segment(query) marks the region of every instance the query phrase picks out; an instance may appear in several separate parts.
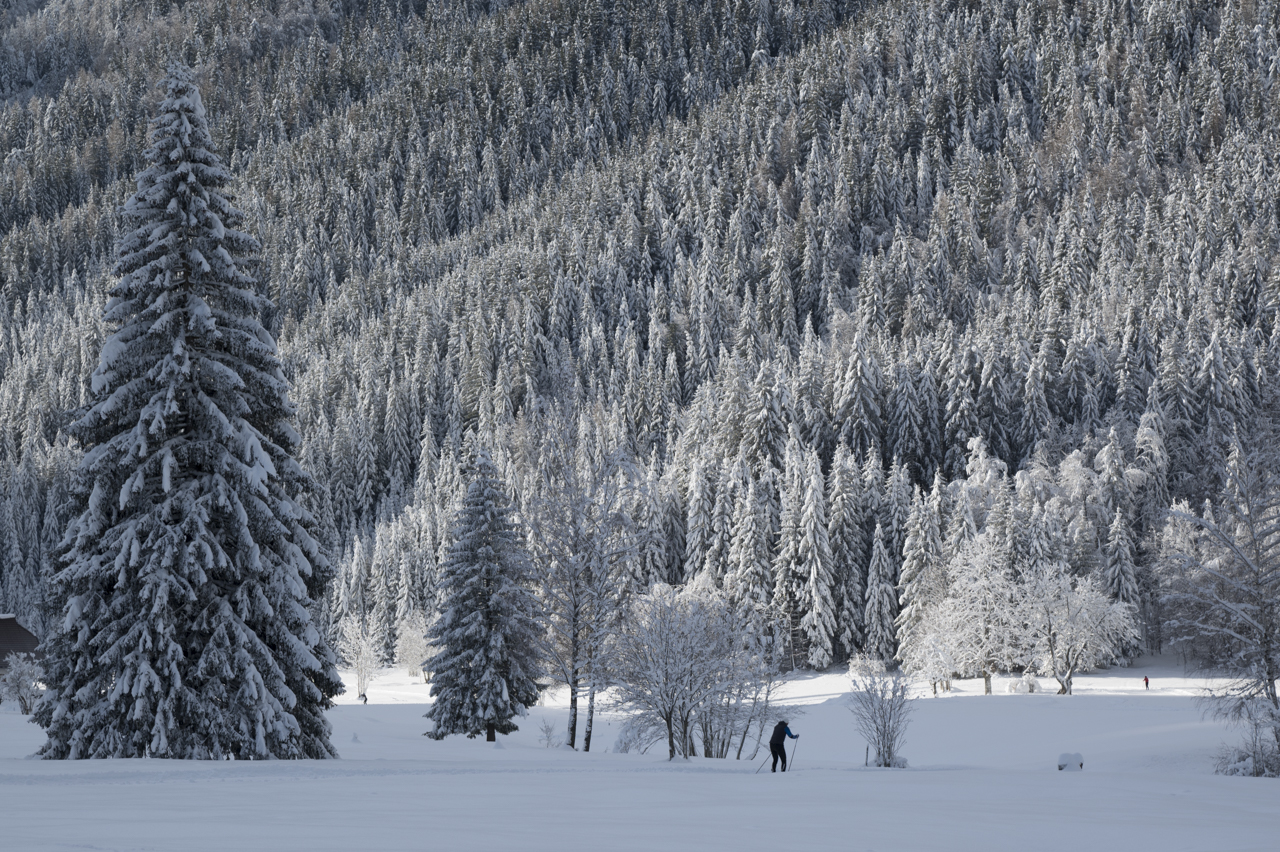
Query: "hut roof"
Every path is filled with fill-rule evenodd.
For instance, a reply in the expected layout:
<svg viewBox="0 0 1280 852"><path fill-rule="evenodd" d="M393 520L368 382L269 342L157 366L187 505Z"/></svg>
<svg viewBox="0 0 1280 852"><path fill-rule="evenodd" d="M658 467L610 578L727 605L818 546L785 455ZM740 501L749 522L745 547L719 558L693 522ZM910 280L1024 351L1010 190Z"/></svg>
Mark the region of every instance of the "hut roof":
<svg viewBox="0 0 1280 852"><path fill-rule="evenodd" d="M35 653L39 642L35 636L19 624L15 616L11 614L0 615L0 669L7 668L7 658L10 653Z"/></svg>

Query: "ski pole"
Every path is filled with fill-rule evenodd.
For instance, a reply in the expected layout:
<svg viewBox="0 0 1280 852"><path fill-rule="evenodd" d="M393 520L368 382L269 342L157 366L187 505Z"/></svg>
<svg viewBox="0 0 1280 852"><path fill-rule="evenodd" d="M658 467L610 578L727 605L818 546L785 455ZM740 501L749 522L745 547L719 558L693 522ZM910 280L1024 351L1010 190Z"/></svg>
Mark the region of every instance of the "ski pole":
<svg viewBox="0 0 1280 852"><path fill-rule="evenodd" d="M798 736L793 746L791 757L791 765L790 767L793 772L794 768L794 756L798 748Z"/></svg>
<svg viewBox="0 0 1280 852"><path fill-rule="evenodd" d="M770 756L766 756L765 758L758 767L754 774L758 774L763 767L763 766L767 764Z"/></svg>

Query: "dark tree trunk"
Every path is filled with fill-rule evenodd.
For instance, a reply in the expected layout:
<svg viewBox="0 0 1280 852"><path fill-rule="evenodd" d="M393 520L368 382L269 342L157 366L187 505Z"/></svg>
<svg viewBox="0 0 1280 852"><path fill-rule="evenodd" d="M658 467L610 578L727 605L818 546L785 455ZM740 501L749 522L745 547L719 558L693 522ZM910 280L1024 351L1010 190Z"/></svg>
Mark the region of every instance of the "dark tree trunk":
<svg viewBox="0 0 1280 852"><path fill-rule="evenodd" d="M496 742L496 725L492 722L487 725L486 736L486 742Z"/></svg>
<svg viewBox="0 0 1280 852"><path fill-rule="evenodd" d="M587 716L584 730L583 749L584 752L589 752L591 744L594 716L594 708L596 693L596 686L593 678L589 684L588 691Z"/></svg>
<svg viewBox="0 0 1280 852"><path fill-rule="evenodd" d="M580 663L579 642L576 631L572 640L570 665L571 675L569 684L570 694L570 708L567 735L567 743L570 748L576 749L576 740L578 716L578 701L582 675L582 668ZM574 620L576 625L577 619L576 614Z"/></svg>

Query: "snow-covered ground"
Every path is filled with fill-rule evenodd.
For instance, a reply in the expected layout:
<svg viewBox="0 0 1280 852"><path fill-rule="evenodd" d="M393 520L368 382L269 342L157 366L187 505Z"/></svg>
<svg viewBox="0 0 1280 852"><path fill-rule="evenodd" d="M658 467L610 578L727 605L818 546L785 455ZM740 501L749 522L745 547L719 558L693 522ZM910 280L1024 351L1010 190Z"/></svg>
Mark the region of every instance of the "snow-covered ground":
<svg viewBox="0 0 1280 852"><path fill-rule="evenodd" d="M543 717L562 731L567 709L556 695L530 713L519 732L494 745L454 737L439 743L422 736L427 686L389 670L370 687L368 706L344 698L330 714L343 761L258 763L115 761L65 763L24 760L42 741L41 732L6 705L0 706L0 848L7 850L459 850L842 850L1126 850L1274 850L1280 847L1280 782L1212 775L1213 754L1236 734L1203 717L1194 699L1204 682L1185 677L1172 659L1077 678L1075 696L1004 694L982 697L980 681L957 682L950 696L918 700L905 748L910 770L863 769L864 746L843 703L847 679L836 673L798 677L787 684L785 700L804 706L791 727L800 734L793 773L772 776L743 761L665 761L662 754L618 755L609 750L620 722L609 716L599 722L591 754L544 748L538 741ZM1061 752L1083 753L1084 773L1057 772L1055 762Z"/></svg>

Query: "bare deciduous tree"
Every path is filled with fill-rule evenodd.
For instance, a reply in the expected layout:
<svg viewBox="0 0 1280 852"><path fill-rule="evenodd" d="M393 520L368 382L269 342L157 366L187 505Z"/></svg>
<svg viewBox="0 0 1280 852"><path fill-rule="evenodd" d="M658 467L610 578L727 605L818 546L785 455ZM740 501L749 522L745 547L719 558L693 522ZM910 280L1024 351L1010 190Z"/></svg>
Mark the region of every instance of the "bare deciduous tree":
<svg viewBox="0 0 1280 852"><path fill-rule="evenodd" d="M849 670L854 689L849 699L849 707L855 718L856 727L875 753L874 764L880 767L898 767L906 765L899 755L912 710L909 695L909 680L900 673L887 671L882 661L864 656L851 658Z"/></svg>
<svg viewBox="0 0 1280 852"><path fill-rule="evenodd" d="M1218 503L1197 516L1183 504L1172 512L1164 533L1165 565L1170 592L1166 601L1175 613L1169 624L1176 641L1205 666L1232 676L1230 685L1208 695L1217 716L1242 724L1261 759L1252 763L1251 771L1263 774L1280 772L1280 696L1276 693L1280 671L1280 475L1275 451L1261 451L1246 455L1237 441L1229 454L1225 487Z"/></svg>
<svg viewBox="0 0 1280 852"><path fill-rule="evenodd" d="M588 713L581 746L589 752L597 694L609 684L608 639L617 627L628 591L621 570L635 552L637 543L626 499L635 475L623 452L608 449L600 429L603 413L555 410L542 413L537 424L525 433L527 453L538 460L533 474L525 483L521 515L527 529L545 626L543 653L551 679L569 688L569 714L565 742L576 748L580 698L585 693Z"/></svg>
<svg viewBox="0 0 1280 852"><path fill-rule="evenodd" d="M695 755L700 742L704 756L726 757L735 743L740 757L751 729L761 727L772 693L772 668L767 658L744 641L746 616L718 592L693 586L678 590L660 583L632 602L625 625L613 644L613 662L619 706L636 714L625 740L629 746L645 746L665 733L670 759Z"/></svg>

